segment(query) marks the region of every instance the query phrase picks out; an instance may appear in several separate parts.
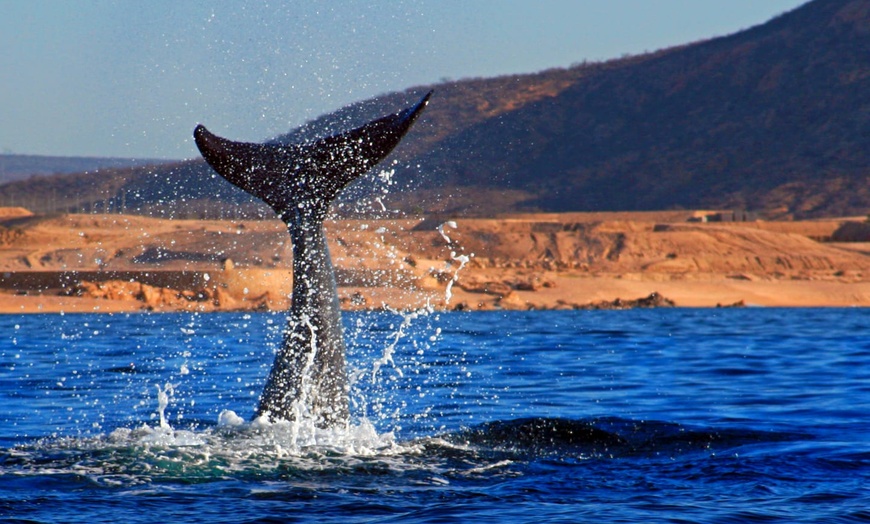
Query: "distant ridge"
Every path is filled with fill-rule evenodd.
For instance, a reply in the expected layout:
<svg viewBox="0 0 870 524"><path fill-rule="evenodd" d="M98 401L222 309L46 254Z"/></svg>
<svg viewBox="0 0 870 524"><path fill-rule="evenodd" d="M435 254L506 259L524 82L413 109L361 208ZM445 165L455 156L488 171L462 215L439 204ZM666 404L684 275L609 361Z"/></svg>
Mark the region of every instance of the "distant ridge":
<svg viewBox="0 0 870 524"><path fill-rule="evenodd" d="M319 118L274 141L295 141L343 129L403 106L431 88L436 91L426 115L397 151L390 206L412 212L424 211L474 215L528 211L586 211L708 208L756 210L767 216L804 218L866 214L870 209L870 0L815 0L765 23L735 34L637 56L528 74L459 80L379 96ZM129 209L211 213L243 204L256 213L256 203L210 174L201 162L187 162L152 168L119 169L80 177L61 192L71 205ZM51 191L53 177L0 186L0 205L22 205L15 196Z"/></svg>
<svg viewBox="0 0 870 524"><path fill-rule="evenodd" d="M157 159L135 159L104 157L76 157L8 154L0 154L0 184L12 181L25 179L32 176L75 173L107 168L121 168L146 165L157 165L169 161Z"/></svg>

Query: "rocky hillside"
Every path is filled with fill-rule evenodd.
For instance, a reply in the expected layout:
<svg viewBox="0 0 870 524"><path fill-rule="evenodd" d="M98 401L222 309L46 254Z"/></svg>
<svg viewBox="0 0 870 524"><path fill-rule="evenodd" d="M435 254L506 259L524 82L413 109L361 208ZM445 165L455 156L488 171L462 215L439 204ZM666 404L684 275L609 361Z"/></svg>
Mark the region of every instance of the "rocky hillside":
<svg viewBox="0 0 870 524"><path fill-rule="evenodd" d="M497 187L527 192L530 198L521 204L527 208L557 211L712 207L775 210L798 217L866 213L870 205L870 3L865 0L817 0L756 28L726 37L619 62L578 68L570 87L456 132L414 160L425 169L427 186Z"/></svg>

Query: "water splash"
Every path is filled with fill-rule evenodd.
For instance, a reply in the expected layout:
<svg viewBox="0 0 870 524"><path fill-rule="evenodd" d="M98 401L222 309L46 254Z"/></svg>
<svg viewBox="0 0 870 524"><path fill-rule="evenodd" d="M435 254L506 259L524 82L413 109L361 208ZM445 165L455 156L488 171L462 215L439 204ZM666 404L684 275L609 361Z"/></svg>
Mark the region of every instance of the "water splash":
<svg viewBox="0 0 870 524"><path fill-rule="evenodd" d="M463 269L470 259L469 255L457 255L452 250L451 255L451 259L454 261L459 262L459 265L454 272L452 278L449 280L445 289L445 304L448 306L453 296L452 291L453 284L458 281L460 271Z"/></svg>
<svg viewBox="0 0 870 524"><path fill-rule="evenodd" d="M473 254L467 255L462 254L458 255L454 249L450 254L451 261L460 263L447 283L445 290L445 305L449 305L453 297L452 288L454 284L458 281L460 271L468 264ZM449 227L453 229L458 229L458 224L454 221L448 221L438 225L437 230L448 246L452 247L454 242L445 232L445 226Z"/></svg>
<svg viewBox="0 0 870 524"><path fill-rule="evenodd" d="M157 413L159 416L159 423L160 427L166 429L170 428L165 416L165 411L175 393L175 390L179 384L166 383L162 389L159 384L155 386L158 392L158 409Z"/></svg>
<svg viewBox="0 0 870 524"><path fill-rule="evenodd" d="M428 303L423 308L410 312L401 312L388 307L387 310L402 317L402 321L397 329L390 336L391 340L384 349L383 355L378 359L373 362L371 377L372 384L376 382L380 368L384 365L389 364L393 366L399 376L403 376L401 369L395 365L393 358L396 346L400 340L407 336L407 330L415 320L425 316L429 316L435 309Z"/></svg>
<svg viewBox="0 0 870 524"><path fill-rule="evenodd" d="M314 365L317 354L317 328L311 323L311 319L307 314L303 314L300 320L308 328L310 335L310 349L304 366L302 370L302 385L300 398L295 401L295 409L297 417L301 417L305 415L306 406L308 405L308 400L312 391L312 380L311 371Z"/></svg>
<svg viewBox="0 0 870 524"><path fill-rule="evenodd" d="M184 429L173 427L163 414L173 401L178 385L167 383L157 387L157 411L160 420L156 425L142 424L133 428L117 428L107 435L99 435L95 437L46 439L38 443L36 447L44 451L57 446L81 451L116 454L119 460L135 460L142 468L146 464L150 474L171 473L174 467L185 467L185 474L197 471L200 467L211 472L252 469L267 470L278 466L281 459L303 459L305 468L323 467L323 457L356 457L393 455L407 452L408 448L399 444L392 432L379 433L371 422L365 418L343 427L318 428L304 408L296 413L300 416L296 421L271 420L265 415L248 422L231 410L225 409L219 413L216 424L205 427ZM304 406L304 399L300 399L299 406Z"/></svg>
<svg viewBox="0 0 870 524"><path fill-rule="evenodd" d="M452 242L450 238L444 231L445 225L454 229L458 228L456 221L447 221L437 226L437 230L448 245Z"/></svg>

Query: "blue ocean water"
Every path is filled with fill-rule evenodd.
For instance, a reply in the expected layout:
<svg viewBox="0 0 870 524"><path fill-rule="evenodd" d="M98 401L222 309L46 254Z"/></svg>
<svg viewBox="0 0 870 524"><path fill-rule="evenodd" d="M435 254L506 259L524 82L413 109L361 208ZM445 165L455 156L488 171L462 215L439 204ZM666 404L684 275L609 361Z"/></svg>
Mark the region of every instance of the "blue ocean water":
<svg viewBox="0 0 870 524"><path fill-rule="evenodd" d="M675 309L608 311L431 313L356 313L346 315L354 422L349 428L327 432L295 425L249 423L284 320L277 314L0 315L0 519L25 522L405 522L868 522L870 511L870 309L760 309L709 310Z"/></svg>

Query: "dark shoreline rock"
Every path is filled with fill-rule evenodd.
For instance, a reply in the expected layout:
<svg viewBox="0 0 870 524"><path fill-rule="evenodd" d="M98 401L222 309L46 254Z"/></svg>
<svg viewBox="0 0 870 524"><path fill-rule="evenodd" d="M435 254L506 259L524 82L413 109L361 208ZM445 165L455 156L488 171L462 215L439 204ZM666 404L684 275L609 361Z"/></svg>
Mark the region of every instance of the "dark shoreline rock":
<svg viewBox="0 0 870 524"><path fill-rule="evenodd" d="M595 302L583 305L574 305L575 309L594 310L618 310L642 308L675 307L675 302L661 295L656 291L646 297L630 300L624 300L617 298L612 301L603 301Z"/></svg>

